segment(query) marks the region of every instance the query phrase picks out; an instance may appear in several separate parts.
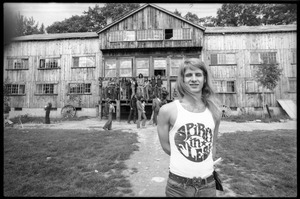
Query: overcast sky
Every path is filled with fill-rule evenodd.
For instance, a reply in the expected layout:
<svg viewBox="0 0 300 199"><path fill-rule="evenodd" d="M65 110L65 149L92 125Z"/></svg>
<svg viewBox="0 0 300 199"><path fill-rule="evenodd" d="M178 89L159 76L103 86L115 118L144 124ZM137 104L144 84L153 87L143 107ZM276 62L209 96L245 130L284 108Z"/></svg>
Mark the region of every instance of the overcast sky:
<svg viewBox="0 0 300 199"><path fill-rule="evenodd" d="M45 27L52 25L56 21L62 21L75 15L83 15L83 12L88 10L89 7L94 8L97 3L4 3L4 10L8 7L13 8L12 10L17 13L18 11L22 15L28 18L32 17L37 22L39 22L39 27L43 23ZM155 3L156 5L165 9L169 11L174 12L176 8L183 16L188 12L195 14L197 14L199 18L209 16L216 16L217 11L221 6L223 4L209 3L211 4L195 3L192 4L188 3L162 3L164 4ZM99 7L103 7L104 3L98 3Z"/></svg>

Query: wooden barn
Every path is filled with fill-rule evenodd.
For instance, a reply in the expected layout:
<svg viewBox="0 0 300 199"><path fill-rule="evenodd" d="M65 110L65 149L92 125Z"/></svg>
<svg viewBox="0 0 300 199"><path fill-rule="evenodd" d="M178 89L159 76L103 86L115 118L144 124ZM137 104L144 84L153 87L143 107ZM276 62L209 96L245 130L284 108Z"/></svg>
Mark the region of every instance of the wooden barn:
<svg viewBox="0 0 300 199"><path fill-rule="evenodd" d="M276 99L289 99L296 100L296 25L284 26L238 27L212 27L206 28L193 23L153 4L145 4L138 9L111 23L97 32L32 35L15 38L12 42L4 47L4 80L8 87L11 108L10 117L27 114L41 116L45 114L44 107L48 102L52 103L51 117L61 117L69 105L76 110L76 116L104 116L104 103L109 98L115 102L117 119L126 118L129 111L129 103L132 92L131 85L136 84L134 92L147 98L146 108L148 119L151 115L152 95L156 94L160 96L164 89L168 92L167 100L172 101L176 96L175 83L177 75L177 69L184 59L195 57L202 59L207 65L213 76L215 88L224 106L234 114L238 114L244 111L254 113L261 108L262 89L253 78L253 68L263 60L267 60L271 63L275 62L284 69L280 82L275 91L267 91L266 99L274 114L280 114L280 109Z"/></svg>

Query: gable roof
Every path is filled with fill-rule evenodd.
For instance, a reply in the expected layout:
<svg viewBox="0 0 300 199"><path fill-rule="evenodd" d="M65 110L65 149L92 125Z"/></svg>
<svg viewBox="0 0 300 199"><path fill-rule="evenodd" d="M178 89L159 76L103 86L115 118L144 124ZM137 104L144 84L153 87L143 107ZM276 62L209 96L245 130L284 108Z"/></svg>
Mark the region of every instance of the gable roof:
<svg viewBox="0 0 300 199"><path fill-rule="evenodd" d="M147 7L152 7L157 9L165 13L173 16L174 17L187 23L204 31L205 31L206 28L197 24L195 24L186 19L175 14L158 6L154 4L146 4L131 12L115 21L109 24L103 28L101 30L97 31L97 35L98 34L113 26L118 23L136 13L146 8Z"/></svg>

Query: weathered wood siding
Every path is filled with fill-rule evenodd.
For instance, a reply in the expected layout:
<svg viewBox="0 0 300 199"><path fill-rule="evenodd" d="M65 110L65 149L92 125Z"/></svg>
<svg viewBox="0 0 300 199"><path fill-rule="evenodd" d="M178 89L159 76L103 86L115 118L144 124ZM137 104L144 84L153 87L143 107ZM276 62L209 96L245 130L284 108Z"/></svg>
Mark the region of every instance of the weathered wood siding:
<svg viewBox="0 0 300 199"><path fill-rule="evenodd" d="M8 67L7 57L17 57L15 58L25 57L29 57L29 68L26 70L4 70L4 77L8 77L10 83L25 83L26 95L24 96L15 96L11 97L11 106L14 107L37 108L44 107L51 100L53 107L60 108L70 102L70 95L67 95L69 83L91 83L92 95L78 95L77 97L81 102L81 104L76 103L73 105L85 108L94 108L99 99L98 81L98 77L102 75L102 55L99 49L99 40L97 39L85 38L87 39L71 39L61 40L39 41L34 41L14 42L10 44L5 48L4 57L4 69ZM72 68L72 56L87 56L89 55L95 56L95 67L89 68ZM53 83L57 84L57 95L35 95L37 83ZM42 58L54 58L60 58L60 68L43 70L39 69L39 60Z"/></svg>
<svg viewBox="0 0 300 199"><path fill-rule="evenodd" d="M262 97L262 93L246 93L246 81L255 81L250 63L250 52L276 52L276 59L279 67L283 69L283 73L279 82L273 93L271 92L265 94L265 100L269 106L278 106L276 99L292 99L296 101L296 92L289 92L288 83L288 79L291 75L292 49L296 49L297 39L296 41L297 35L296 31L291 32L274 32L270 33L266 32L262 33L236 33L214 34L210 33L205 35L203 53L204 59L208 67L211 63L210 56L212 54L225 53L234 53L236 58L236 65L230 65L236 68L234 73L231 67L231 73L228 69L228 66L210 66L210 71L216 75L217 79L230 80L234 79L236 82L236 92L233 94L219 94L223 104L233 107L257 107L261 106Z"/></svg>
<svg viewBox="0 0 300 199"><path fill-rule="evenodd" d="M203 30L200 29L170 15L155 8L151 7L147 7L130 16L99 34L100 44L100 49L108 49L131 48L150 48L173 47L198 47L203 46ZM192 40L185 40L181 41L171 40L147 41L139 41L113 42L109 42L108 38L108 34L110 31L133 30L162 29L175 29L178 28L190 28L192 33Z"/></svg>

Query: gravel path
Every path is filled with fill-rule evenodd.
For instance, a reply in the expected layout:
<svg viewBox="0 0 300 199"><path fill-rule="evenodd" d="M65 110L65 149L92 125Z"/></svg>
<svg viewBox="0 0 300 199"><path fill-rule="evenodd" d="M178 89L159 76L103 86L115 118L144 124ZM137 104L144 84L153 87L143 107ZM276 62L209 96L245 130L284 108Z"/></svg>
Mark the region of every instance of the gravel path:
<svg viewBox="0 0 300 199"><path fill-rule="evenodd" d="M125 162L128 168L123 175L127 175L132 185L133 192L127 196L134 196L141 197L145 196L150 197L161 197L165 196L165 187L168 174L169 156L164 153L160 145L156 130L156 126L146 125L146 128L137 129L135 124L128 124L124 121L121 122L113 121L113 130L121 130L125 132L134 132L138 134L139 146L139 151L134 152L130 159ZM222 121L220 125L220 136L224 133L231 133L239 131L265 130L288 129L297 129L297 121L293 120L289 120L281 123L265 123L253 122L239 123ZM65 129L96 129L103 131L102 127L106 121L104 120L101 121L97 118L92 118L82 121L66 121L62 123L52 124L48 125L44 124L24 124L23 128L42 128ZM225 190L224 192L217 192L217 195L222 197L235 196L234 192L223 182ZM22 128L22 125L17 125L16 128Z"/></svg>

